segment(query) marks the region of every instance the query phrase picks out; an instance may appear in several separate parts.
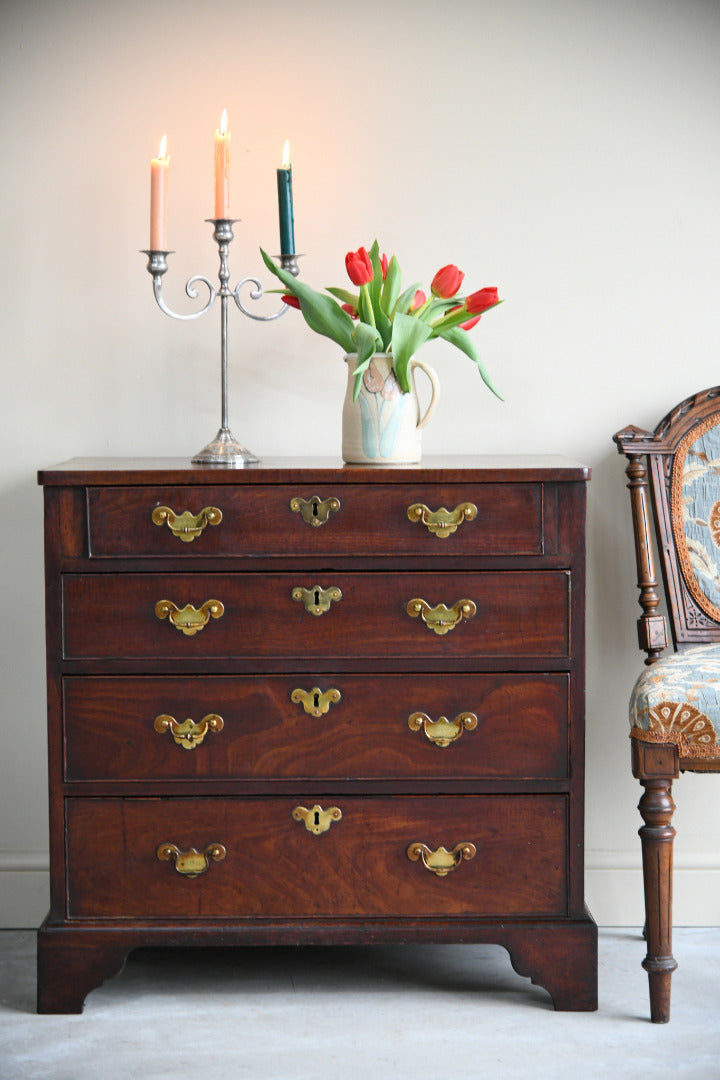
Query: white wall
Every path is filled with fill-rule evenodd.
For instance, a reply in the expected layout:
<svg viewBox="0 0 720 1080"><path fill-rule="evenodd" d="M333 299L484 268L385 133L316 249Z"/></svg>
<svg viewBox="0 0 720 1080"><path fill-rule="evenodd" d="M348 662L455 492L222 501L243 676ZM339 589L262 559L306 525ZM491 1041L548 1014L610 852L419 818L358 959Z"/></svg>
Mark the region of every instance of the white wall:
<svg viewBox="0 0 720 1080"><path fill-rule="evenodd" d="M304 279L319 287L344 281L343 253L378 236L385 251L397 253L408 280L428 279L446 261L465 268L470 288L496 283L507 301L474 331L506 401L491 399L467 360L438 342L423 352L439 369L444 397L425 438L425 452L561 452L593 466L589 503L587 872L589 905L601 924L638 924L642 917L636 782L630 776L625 701L642 661L635 642L635 571L624 470L609 437L629 421L649 427L686 394L720 381L717 296L720 288L720 146L716 133L720 88L720 5L714 0L411 0L318 0L137 2L7 0L0 8L0 285L2 581L2 749L0 753L0 925L34 925L47 911L41 495L34 482L36 468L77 455L190 455L214 434L219 417L217 316L189 324L171 322L155 307L141 249L147 242L149 160L166 130L172 159L168 296L179 307L188 275L217 272L210 230L213 131L223 105L229 110L233 135L233 211L241 219L232 253L233 280L262 271L257 246L278 250L274 170L286 135L293 141L297 241ZM259 455L338 454L344 370L337 347L311 333L294 313L268 327L252 323L231 315L231 425ZM720 782L690 775L676 783L676 922L720 923Z"/></svg>

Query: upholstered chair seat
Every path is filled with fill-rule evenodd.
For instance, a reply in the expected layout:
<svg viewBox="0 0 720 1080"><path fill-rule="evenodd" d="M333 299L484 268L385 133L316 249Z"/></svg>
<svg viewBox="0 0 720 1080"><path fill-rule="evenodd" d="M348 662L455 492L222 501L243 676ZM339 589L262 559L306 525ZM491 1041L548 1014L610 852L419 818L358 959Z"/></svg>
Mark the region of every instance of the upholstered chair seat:
<svg viewBox="0 0 720 1080"><path fill-rule="evenodd" d="M630 735L639 740L652 743L672 743L677 747L681 763L692 762L698 765L697 759L707 759L708 766L715 758L715 764L720 766L720 644L705 644L665 656L643 671L633 689L630 702Z"/></svg>

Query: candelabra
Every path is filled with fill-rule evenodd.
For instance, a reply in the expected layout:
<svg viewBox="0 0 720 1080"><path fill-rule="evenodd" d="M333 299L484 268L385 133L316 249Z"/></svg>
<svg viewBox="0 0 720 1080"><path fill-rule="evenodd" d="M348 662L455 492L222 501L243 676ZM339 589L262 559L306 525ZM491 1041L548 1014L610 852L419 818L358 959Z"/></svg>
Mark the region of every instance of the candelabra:
<svg viewBox="0 0 720 1080"><path fill-rule="evenodd" d="M214 229L213 236L218 245L220 263L218 276L220 284L219 289L204 275L194 275L186 282L185 291L189 298L196 299L199 295L198 284L204 285L208 291L208 298L202 309L186 314L181 314L169 309L162 296L163 278L168 269L167 256L173 252L164 250L143 250L148 257L147 270L152 275L154 296L160 309L171 318L187 321L199 318L211 309L216 299L220 297L221 323L221 425L215 438L192 459L192 463L240 467L259 462L258 458L241 444L230 431L228 420L228 364L227 360L228 322L228 301L232 298L241 312L248 317L261 322L273 321L283 315L288 308L284 303L280 310L269 315L256 314L246 308L241 300L240 291L247 285L255 286L249 294L254 302L263 296L263 289L259 280L253 277L246 277L239 282L234 289L230 289L229 247L233 237L232 227L238 219L207 219ZM280 255L280 265L294 276L298 275L297 257L293 255Z"/></svg>

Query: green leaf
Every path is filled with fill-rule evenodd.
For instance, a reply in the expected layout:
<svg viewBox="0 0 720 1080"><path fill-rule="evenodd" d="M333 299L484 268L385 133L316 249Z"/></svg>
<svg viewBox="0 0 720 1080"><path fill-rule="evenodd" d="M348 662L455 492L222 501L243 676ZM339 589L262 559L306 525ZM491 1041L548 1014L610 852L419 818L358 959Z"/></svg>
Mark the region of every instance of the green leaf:
<svg viewBox="0 0 720 1080"><path fill-rule="evenodd" d="M354 370L355 380L353 390L353 401L357 400L360 392L363 374L367 369L371 359L381 343L375 328L364 322L358 322L354 328L353 337L358 358L358 363Z"/></svg>
<svg viewBox="0 0 720 1080"><path fill-rule="evenodd" d="M399 297L394 306L394 310L390 313L393 318L397 313L406 314L417 292L420 287L420 283L415 283L404 291Z"/></svg>
<svg viewBox="0 0 720 1080"><path fill-rule="evenodd" d="M372 310L374 324L378 329L381 335L384 349L388 348L391 338L391 323L381 304L381 293L383 285L382 268L378 243L376 239L369 252L373 271L373 278L367 287Z"/></svg>
<svg viewBox="0 0 720 1080"><path fill-rule="evenodd" d="M421 321L405 314L397 313L393 323L392 343L393 367L401 389L405 392L409 391L408 365L410 360L419 347L431 337L430 327Z"/></svg>
<svg viewBox="0 0 720 1080"><path fill-rule="evenodd" d="M331 298L315 291L276 265L264 251L260 248L262 257L268 269L279 278L286 287L287 292L297 297L300 303L300 310L308 326L316 332L333 340L347 353L354 352L354 345L352 336L354 324L350 316Z"/></svg>
<svg viewBox="0 0 720 1080"><path fill-rule="evenodd" d="M400 266L394 254L389 261L387 274L383 284L380 301L381 308L388 317L390 317L397 302L401 287L401 273Z"/></svg>
<svg viewBox="0 0 720 1080"><path fill-rule="evenodd" d="M326 291L331 294L343 303L350 304L356 310L358 310L359 301L359 297L357 293L353 293L346 289L335 287L328 287Z"/></svg>
<svg viewBox="0 0 720 1080"><path fill-rule="evenodd" d="M360 287L358 306L359 317L362 321L372 326L376 326L375 316L370 295L368 286L364 285Z"/></svg>
<svg viewBox="0 0 720 1080"><path fill-rule="evenodd" d="M439 336L465 353L476 365L484 383L499 400L504 400L494 386L482 362L468 333L460 328L456 327L443 332Z"/></svg>

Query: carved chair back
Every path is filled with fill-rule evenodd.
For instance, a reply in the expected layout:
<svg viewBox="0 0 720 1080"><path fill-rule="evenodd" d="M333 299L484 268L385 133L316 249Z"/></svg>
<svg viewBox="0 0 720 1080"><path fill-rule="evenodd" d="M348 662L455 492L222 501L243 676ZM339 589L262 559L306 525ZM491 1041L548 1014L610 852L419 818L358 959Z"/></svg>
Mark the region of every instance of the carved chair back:
<svg viewBox="0 0 720 1080"><path fill-rule="evenodd" d="M654 518L673 643L677 648L720 641L720 385L691 396L666 415L652 433L630 426L613 436L619 451L629 459L627 470L631 495L642 615L638 621L639 644L648 654L647 664L654 663L668 643L664 617L657 612L659 601L648 506L648 493Z"/></svg>

